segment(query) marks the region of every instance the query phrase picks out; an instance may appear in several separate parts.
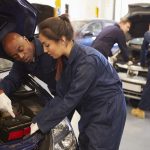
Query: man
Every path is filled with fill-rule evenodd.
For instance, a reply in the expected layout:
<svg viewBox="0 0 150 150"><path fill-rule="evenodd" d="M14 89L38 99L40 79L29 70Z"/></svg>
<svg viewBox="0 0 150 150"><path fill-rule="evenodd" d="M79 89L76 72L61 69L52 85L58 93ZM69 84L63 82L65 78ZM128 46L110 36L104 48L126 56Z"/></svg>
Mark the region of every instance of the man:
<svg viewBox="0 0 150 150"><path fill-rule="evenodd" d="M121 51L122 56L125 62L127 62L129 58L127 48L125 34L126 33L129 31L131 24L131 22L126 18L122 18L119 23L111 26L109 26L103 29L99 34L94 41L93 40L92 47L93 47L99 51L108 59L108 57L112 56L111 48L112 48L115 43L118 43L119 47Z"/></svg>
<svg viewBox="0 0 150 150"><path fill-rule="evenodd" d="M149 93L150 89L150 67L148 73L147 77L147 81L142 94L141 100L138 106L138 108L134 108L131 110L131 114L139 118L145 118L145 110L148 110L150 107L150 91ZM140 62L141 60L140 64L141 62L141 66L145 67L147 65L146 63L148 50L150 42L150 25L149 23L149 28L147 32L145 32L144 37L144 39L142 45L141 58Z"/></svg>
<svg viewBox="0 0 150 150"><path fill-rule="evenodd" d="M146 65L147 56L149 44L150 44L150 25L149 23L149 27L147 32L145 32L144 37L144 39L142 45L141 57L140 60L141 66L145 67Z"/></svg>
<svg viewBox="0 0 150 150"><path fill-rule="evenodd" d="M30 74L37 77L48 85L49 90L54 94L55 92L55 87L56 83L55 78L55 65L56 61L51 57L50 58L47 54L43 53L43 48L40 42L37 38L32 38L34 39L30 42L27 38L16 33L8 33L4 38L2 42L3 48L6 53L15 60L11 70L10 71L9 75L4 78L0 83L0 104L1 102L0 110L4 110L9 112L13 118L15 115L12 110L11 101L7 96L16 91L21 85L25 77L29 74Z"/></svg>

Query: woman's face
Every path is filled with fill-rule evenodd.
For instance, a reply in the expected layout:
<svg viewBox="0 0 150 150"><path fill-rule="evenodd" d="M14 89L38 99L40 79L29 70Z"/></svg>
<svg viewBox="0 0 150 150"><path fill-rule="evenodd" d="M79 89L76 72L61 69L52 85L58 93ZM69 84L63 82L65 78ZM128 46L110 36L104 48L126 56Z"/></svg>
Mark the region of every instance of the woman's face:
<svg viewBox="0 0 150 150"><path fill-rule="evenodd" d="M39 34L39 39L41 42L43 46L45 54L46 53L47 53L55 59L56 59L62 56L63 54L64 56L63 45L61 41L60 39L59 41L49 40L48 38L41 34Z"/></svg>

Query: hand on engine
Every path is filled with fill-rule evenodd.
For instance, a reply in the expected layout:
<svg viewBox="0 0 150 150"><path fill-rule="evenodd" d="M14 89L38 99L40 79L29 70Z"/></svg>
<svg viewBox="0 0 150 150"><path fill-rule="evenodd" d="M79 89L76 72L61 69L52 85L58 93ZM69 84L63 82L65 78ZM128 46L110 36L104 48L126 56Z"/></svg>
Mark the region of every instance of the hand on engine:
<svg viewBox="0 0 150 150"><path fill-rule="evenodd" d="M0 110L3 111L8 111L13 118L15 118L15 115L13 111L11 101L5 93L1 93L0 96Z"/></svg>
<svg viewBox="0 0 150 150"><path fill-rule="evenodd" d="M132 61L128 61L127 64L129 66L133 65L133 62Z"/></svg>

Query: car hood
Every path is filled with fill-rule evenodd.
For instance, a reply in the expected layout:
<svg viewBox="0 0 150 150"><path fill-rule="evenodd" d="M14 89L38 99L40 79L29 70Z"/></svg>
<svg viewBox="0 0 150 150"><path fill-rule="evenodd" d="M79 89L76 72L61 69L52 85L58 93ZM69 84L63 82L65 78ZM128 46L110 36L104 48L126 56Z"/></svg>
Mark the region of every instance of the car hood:
<svg viewBox="0 0 150 150"><path fill-rule="evenodd" d="M127 15L124 17L128 17L131 21L132 23L129 33L130 33L132 38L143 37L145 32L148 30L148 25L150 22L150 3L140 3L136 4L131 4L127 6L129 7Z"/></svg>
<svg viewBox="0 0 150 150"><path fill-rule="evenodd" d="M1 42L4 36L9 32L16 32L27 37L27 38L31 38L34 34L37 22L37 14L38 12L28 1L24 0L0 0L0 57L7 57L2 48Z"/></svg>
<svg viewBox="0 0 150 150"><path fill-rule="evenodd" d="M32 3L32 7L33 6L38 10L37 19L37 24L38 24L47 18L55 16L54 15L54 7L52 7L48 5L40 4L36 3Z"/></svg>

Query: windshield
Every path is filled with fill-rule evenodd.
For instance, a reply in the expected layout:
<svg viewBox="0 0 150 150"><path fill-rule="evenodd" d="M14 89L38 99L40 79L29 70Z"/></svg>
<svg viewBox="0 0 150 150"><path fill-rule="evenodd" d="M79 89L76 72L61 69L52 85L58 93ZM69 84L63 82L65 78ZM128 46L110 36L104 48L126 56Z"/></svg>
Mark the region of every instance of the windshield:
<svg viewBox="0 0 150 150"><path fill-rule="evenodd" d="M11 68L13 63L10 61L6 59L0 58L0 72L2 72L10 70L10 68Z"/></svg>
<svg viewBox="0 0 150 150"><path fill-rule="evenodd" d="M116 23L113 21L104 21L103 24L104 27L111 26L109 25L114 25Z"/></svg>
<svg viewBox="0 0 150 150"><path fill-rule="evenodd" d="M71 22L74 29L74 31L78 31L86 24L90 22L90 20L79 20L77 21L73 21Z"/></svg>

